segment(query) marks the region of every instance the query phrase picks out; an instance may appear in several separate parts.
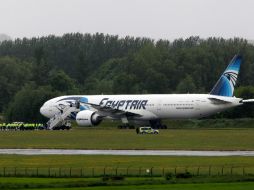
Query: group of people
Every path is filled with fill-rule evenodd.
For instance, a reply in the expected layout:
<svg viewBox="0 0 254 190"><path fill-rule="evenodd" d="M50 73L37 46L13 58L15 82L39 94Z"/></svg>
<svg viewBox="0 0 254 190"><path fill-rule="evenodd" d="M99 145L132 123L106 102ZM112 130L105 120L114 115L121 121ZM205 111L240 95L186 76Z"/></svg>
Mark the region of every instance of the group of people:
<svg viewBox="0 0 254 190"><path fill-rule="evenodd" d="M18 122L15 122L11 123L0 123L0 130L3 131L24 130L42 130L46 129L46 126L44 124L40 123L28 123Z"/></svg>

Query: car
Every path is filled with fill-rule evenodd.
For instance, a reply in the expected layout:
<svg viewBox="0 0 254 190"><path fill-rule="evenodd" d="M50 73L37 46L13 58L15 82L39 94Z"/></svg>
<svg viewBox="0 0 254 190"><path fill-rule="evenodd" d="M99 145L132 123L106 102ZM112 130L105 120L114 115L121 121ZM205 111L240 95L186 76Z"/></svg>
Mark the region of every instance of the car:
<svg viewBox="0 0 254 190"><path fill-rule="evenodd" d="M155 129L154 129L151 127L140 127L136 129L137 134L159 134L159 130Z"/></svg>

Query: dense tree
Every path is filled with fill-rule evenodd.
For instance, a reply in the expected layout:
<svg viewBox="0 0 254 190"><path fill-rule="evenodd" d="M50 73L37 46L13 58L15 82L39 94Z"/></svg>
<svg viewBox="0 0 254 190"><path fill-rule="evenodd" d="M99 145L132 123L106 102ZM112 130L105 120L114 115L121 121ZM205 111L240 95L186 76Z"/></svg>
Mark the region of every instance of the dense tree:
<svg viewBox="0 0 254 190"><path fill-rule="evenodd" d="M56 71L51 73L50 75L49 82L53 89L61 92L65 92L67 94L75 94L79 93L78 89L76 88L74 80L67 75L64 71L60 70L61 71Z"/></svg>
<svg viewBox="0 0 254 190"><path fill-rule="evenodd" d="M30 83L28 84L27 84L18 92L10 103L6 112L6 119L9 121L20 121L29 122L33 121L34 122L45 121L45 118L42 117L39 112L39 108L42 106L43 102L47 101L49 99L59 95L60 93L56 91L49 86L43 86L39 87L34 83Z"/></svg>
<svg viewBox="0 0 254 190"><path fill-rule="evenodd" d="M3 57L1 58L0 59L0 113L6 108L9 102L12 98L22 87L25 83L31 79L32 75L31 71L33 66L29 63L22 61L20 61L14 58L7 57Z"/></svg>
<svg viewBox="0 0 254 190"><path fill-rule="evenodd" d="M226 112L224 116L227 117L233 118L244 117L253 117L254 115L254 103L248 103L229 111L230 112ZM235 95L236 97L240 97L244 99L254 99L254 86L241 86L236 89Z"/></svg>
<svg viewBox="0 0 254 190"><path fill-rule="evenodd" d="M196 87L194 82L191 76L189 75L187 75L178 85L176 89L177 92L180 93L195 93L196 91Z"/></svg>
<svg viewBox="0 0 254 190"><path fill-rule="evenodd" d="M107 94L170 93L208 93L216 82L232 57L238 53L243 55L244 59L244 63L242 64L238 84L245 87L237 89L235 94L240 97L248 97L253 98L254 70L254 46L239 38L230 39L214 38L202 39L198 37L192 37L185 39L177 39L171 42L167 40L160 40L156 41L146 38L136 38L130 37L120 38L117 36L106 35L97 33L93 35L89 34L72 33L61 36L49 36L29 39L25 38L0 42L0 113L7 109L7 115L9 120L28 120L41 119L38 110L40 106L46 98L61 94ZM254 112L251 107L238 108L220 115L218 117L241 117L245 115L249 117L254 117ZM24 107L28 108L29 98L33 98L31 104L33 112L20 108L22 100L28 104ZM36 96L40 98L34 100ZM33 115L35 111L37 115Z"/></svg>

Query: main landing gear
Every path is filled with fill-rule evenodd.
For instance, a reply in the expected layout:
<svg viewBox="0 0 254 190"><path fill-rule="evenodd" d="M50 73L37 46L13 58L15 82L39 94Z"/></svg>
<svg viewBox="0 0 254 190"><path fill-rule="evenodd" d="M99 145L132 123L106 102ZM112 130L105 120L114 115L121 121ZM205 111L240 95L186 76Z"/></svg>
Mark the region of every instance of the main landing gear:
<svg viewBox="0 0 254 190"><path fill-rule="evenodd" d="M167 125L163 124L161 124L161 120L151 120L150 122L150 126L154 129L167 129Z"/></svg>
<svg viewBox="0 0 254 190"><path fill-rule="evenodd" d="M118 127L116 128L121 129L135 129L135 126L128 123L126 124L118 125Z"/></svg>

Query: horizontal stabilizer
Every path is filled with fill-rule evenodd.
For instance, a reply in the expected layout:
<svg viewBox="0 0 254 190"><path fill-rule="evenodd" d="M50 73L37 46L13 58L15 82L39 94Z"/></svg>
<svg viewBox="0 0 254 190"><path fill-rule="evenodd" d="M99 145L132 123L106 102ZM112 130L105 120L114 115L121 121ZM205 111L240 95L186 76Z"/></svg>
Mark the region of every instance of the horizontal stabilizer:
<svg viewBox="0 0 254 190"><path fill-rule="evenodd" d="M245 99L247 100L242 100L242 103L254 103L254 99Z"/></svg>
<svg viewBox="0 0 254 190"><path fill-rule="evenodd" d="M225 104L230 103L232 102L228 101L222 99L211 97L207 99L211 100L214 104Z"/></svg>

